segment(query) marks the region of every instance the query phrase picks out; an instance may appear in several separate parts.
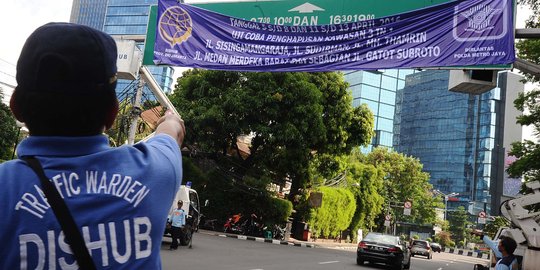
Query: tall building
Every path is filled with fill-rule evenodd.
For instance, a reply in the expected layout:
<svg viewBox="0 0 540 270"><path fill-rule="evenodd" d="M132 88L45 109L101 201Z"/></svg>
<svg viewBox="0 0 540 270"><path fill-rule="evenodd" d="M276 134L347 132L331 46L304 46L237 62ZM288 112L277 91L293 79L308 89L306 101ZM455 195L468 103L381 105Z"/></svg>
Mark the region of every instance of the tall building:
<svg viewBox="0 0 540 270"><path fill-rule="evenodd" d="M353 106L357 107L365 102L375 115L375 135L370 145L362 149L363 153L371 152L374 147L381 146L393 148L393 127L395 107L396 92L404 87L405 83L405 77L410 74L414 73L414 70L385 70L381 71L350 71L344 72L346 81L350 84L350 89L353 99Z"/></svg>
<svg viewBox="0 0 540 270"><path fill-rule="evenodd" d="M70 18L70 22L86 25L99 30L102 30L108 0L74 0L73 2L71 14Z"/></svg>
<svg viewBox="0 0 540 270"><path fill-rule="evenodd" d="M449 71L429 70L406 76L405 88L398 90L396 97L396 113L394 127L394 147L397 151L420 159L425 171L431 175L430 181L434 188L446 194L459 193L457 197L451 198L448 205L450 209L463 205L467 210L470 202L477 211L482 210L492 211L492 215L497 213L503 188L505 149L513 141L521 141L521 127L515 123L515 116L519 114L512 104L518 92L523 91L523 85L520 81L521 77L509 72L500 72L498 78L498 87L481 95L474 95L452 92L448 90Z"/></svg>
<svg viewBox="0 0 540 270"><path fill-rule="evenodd" d="M74 0L70 22L87 25L103 31L113 36L145 36L146 34L150 10L150 5L157 5L157 0ZM166 66L151 66L149 69L164 92L168 93L172 92L174 71L172 67ZM122 94L136 86L131 81L123 80L119 80L117 87L117 93L121 100L125 96ZM142 51L144 45L141 41L138 45ZM146 89L144 93L150 93L150 89Z"/></svg>

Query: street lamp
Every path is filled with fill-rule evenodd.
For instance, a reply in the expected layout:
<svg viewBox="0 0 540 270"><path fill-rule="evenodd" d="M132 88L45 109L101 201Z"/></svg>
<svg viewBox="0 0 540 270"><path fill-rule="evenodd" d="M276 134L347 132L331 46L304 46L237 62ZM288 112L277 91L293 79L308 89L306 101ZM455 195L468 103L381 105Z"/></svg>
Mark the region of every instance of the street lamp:
<svg viewBox="0 0 540 270"><path fill-rule="evenodd" d="M453 192L449 194L446 194L442 192L439 190L435 190L435 192L443 196L444 196L445 206L444 218L445 222L447 220L448 204L448 200L450 197L454 197L459 195L459 193Z"/></svg>

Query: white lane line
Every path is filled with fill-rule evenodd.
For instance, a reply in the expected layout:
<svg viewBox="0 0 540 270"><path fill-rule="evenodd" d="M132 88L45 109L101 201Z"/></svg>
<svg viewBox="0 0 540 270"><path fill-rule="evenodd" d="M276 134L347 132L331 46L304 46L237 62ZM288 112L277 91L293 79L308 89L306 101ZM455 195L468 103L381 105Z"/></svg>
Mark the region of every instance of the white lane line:
<svg viewBox="0 0 540 270"><path fill-rule="evenodd" d="M318 264L322 265L325 264L337 263L340 261L327 261L325 262L319 262Z"/></svg>
<svg viewBox="0 0 540 270"><path fill-rule="evenodd" d="M249 269L252 270L265 270L263 269Z"/></svg>
<svg viewBox="0 0 540 270"><path fill-rule="evenodd" d="M439 268L436 270L442 270L444 268Z"/></svg>

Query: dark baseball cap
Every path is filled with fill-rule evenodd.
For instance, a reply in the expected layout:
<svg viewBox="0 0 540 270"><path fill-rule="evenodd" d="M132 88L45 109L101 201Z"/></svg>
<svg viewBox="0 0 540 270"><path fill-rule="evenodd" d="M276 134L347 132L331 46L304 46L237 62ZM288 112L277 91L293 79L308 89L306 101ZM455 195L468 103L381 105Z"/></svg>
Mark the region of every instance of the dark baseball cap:
<svg viewBox="0 0 540 270"><path fill-rule="evenodd" d="M65 93L82 93L96 91L100 89L107 89L106 85L116 82L117 65L116 67L117 53L116 43L110 35L87 26L69 23L48 23L35 30L27 39L17 63L17 69L16 78L19 90L32 91L43 91Z"/></svg>

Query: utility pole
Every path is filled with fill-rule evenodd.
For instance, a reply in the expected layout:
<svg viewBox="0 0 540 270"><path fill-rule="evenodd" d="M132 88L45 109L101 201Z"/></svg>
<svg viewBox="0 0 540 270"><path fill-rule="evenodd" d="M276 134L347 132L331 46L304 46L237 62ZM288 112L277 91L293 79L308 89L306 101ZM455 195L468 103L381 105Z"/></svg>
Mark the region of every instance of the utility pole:
<svg viewBox="0 0 540 270"><path fill-rule="evenodd" d="M142 110L140 106L143 91L145 83L143 79L139 76L139 81L132 110L131 113L132 119L128 135L128 142L129 146L134 144L135 136L137 130L137 126L140 113L141 114Z"/></svg>

